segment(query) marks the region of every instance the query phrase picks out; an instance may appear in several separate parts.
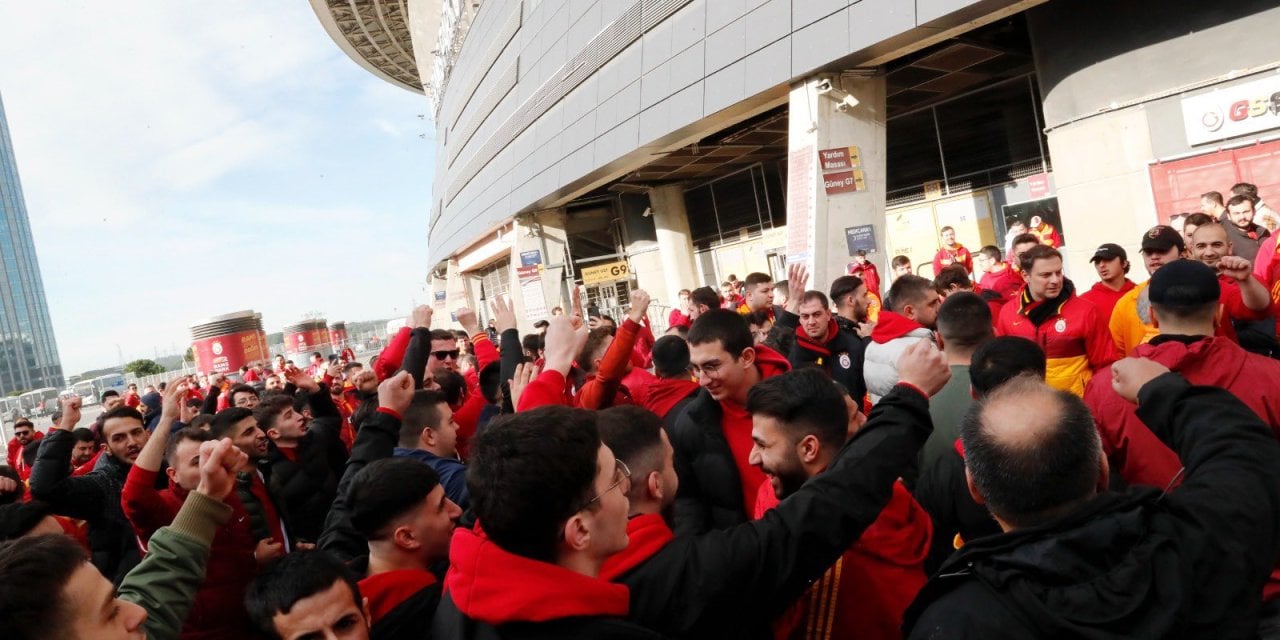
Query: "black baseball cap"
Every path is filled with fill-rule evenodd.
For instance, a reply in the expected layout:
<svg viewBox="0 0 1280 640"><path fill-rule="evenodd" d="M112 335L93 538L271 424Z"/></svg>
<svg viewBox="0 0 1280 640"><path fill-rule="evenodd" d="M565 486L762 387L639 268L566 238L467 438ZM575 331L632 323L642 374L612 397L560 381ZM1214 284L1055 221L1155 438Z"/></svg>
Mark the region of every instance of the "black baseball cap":
<svg viewBox="0 0 1280 640"><path fill-rule="evenodd" d="M1164 265L1152 275L1148 288L1148 295L1151 303L1179 307L1196 307L1218 301L1220 297L1221 289L1215 270L1198 261L1181 259Z"/></svg>
<svg viewBox="0 0 1280 640"><path fill-rule="evenodd" d="M1096 250L1090 261L1092 264L1102 260L1111 260L1117 258L1124 260L1128 260L1126 251L1119 245L1112 243L1101 244Z"/></svg>
<svg viewBox="0 0 1280 640"><path fill-rule="evenodd" d="M1143 237L1141 247L1143 251L1153 250L1161 252L1166 252L1175 247L1181 250L1186 250L1183 235L1168 225L1157 225L1146 232Z"/></svg>

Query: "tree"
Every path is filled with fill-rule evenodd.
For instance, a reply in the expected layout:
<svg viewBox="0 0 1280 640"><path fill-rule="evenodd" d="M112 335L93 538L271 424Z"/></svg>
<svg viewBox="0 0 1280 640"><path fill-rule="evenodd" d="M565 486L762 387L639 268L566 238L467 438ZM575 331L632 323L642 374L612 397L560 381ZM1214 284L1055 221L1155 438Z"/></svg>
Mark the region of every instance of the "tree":
<svg viewBox="0 0 1280 640"><path fill-rule="evenodd" d="M149 359L140 359L129 362L123 368L124 373L132 373L140 377L163 373L166 369L154 361Z"/></svg>
<svg viewBox="0 0 1280 640"><path fill-rule="evenodd" d="M195 360L194 354L193 347L188 347L183 357L184 361L189 362L194 362Z"/></svg>

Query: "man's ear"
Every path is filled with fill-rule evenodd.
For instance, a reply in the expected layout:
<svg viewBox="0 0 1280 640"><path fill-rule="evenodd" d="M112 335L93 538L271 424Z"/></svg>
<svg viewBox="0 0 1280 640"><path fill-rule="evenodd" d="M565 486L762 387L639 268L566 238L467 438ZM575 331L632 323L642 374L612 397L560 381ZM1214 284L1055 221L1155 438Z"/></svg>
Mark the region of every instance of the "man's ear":
<svg viewBox="0 0 1280 640"><path fill-rule="evenodd" d="M172 481L176 478L176 472L175 468L171 466L166 466L166 474L169 480Z"/></svg>
<svg viewBox="0 0 1280 640"><path fill-rule="evenodd" d="M362 604L361 608L366 628L371 627L372 617L370 611L368 597L362 597Z"/></svg>
<svg viewBox="0 0 1280 640"><path fill-rule="evenodd" d="M415 550L421 547L421 541L416 538L412 530L406 526L399 526L393 532L391 538L394 543L399 547L410 550Z"/></svg>
<svg viewBox="0 0 1280 640"><path fill-rule="evenodd" d="M583 551L589 546L590 540L590 532L582 512L576 513L565 522L563 532L563 536L565 543L571 550L578 551Z"/></svg>
<svg viewBox="0 0 1280 640"><path fill-rule="evenodd" d="M976 484L968 467L966 465L965 472L966 484L970 495L974 502L980 506L985 505L985 499L980 492Z"/></svg>
<svg viewBox="0 0 1280 640"><path fill-rule="evenodd" d="M812 434L807 434L797 445L797 454L802 463L812 463L817 459L821 449L821 446L816 436Z"/></svg>
<svg viewBox="0 0 1280 640"><path fill-rule="evenodd" d="M1100 493L1109 490L1110 476L1109 461L1104 451L1100 453L1100 470L1097 489Z"/></svg>
<svg viewBox="0 0 1280 640"><path fill-rule="evenodd" d="M650 472L646 478L646 489L649 496L661 503L665 495L665 488L662 482L661 474L656 470Z"/></svg>
<svg viewBox="0 0 1280 640"><path fill-rule="evenodd" d="M424 447L434 446L436 442L436 434L433 428L427 427L422 430L418 443Z"/></svg>
<svg viewBox="0 0 1280 640"><path fill-rule="evenodd" d="M266 430L266 435L273 441L278 439L281 435L280 431L274 427Z"/></svg>
<svg viewBox="0 0 1280 640"><path fill-rule="evenodd" d="M754 347L748 347L741 352L739 360L742 364L744 369L748 366L755 364L757 354Z"/></svg>

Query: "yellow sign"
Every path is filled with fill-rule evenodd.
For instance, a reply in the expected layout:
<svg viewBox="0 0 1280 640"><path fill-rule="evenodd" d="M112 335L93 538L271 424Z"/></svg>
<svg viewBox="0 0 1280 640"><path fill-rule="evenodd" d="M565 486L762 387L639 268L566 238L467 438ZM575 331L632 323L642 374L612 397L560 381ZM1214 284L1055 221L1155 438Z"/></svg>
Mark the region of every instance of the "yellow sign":
<svg viewBox="0 0 1280 640"><path fill-rule="evenodd" d="M610 263L591 267L584 269L580 272L584 285L589 285L607 282L612 282L625 279L629 276L629 267L625 261Z"/></svg>

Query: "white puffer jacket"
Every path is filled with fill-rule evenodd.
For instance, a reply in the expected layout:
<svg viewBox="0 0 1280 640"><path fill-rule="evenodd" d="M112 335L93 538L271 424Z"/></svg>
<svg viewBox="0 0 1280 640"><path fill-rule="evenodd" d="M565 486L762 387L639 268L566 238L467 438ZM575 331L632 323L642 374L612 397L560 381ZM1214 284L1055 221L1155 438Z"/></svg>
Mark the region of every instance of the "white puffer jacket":
<svg viewBox="0 0 1280 640"><path fill-rule="evenodd" d="M921 340L933 340L933 333L929 329L921 327L913 330L908 333L884 343L872 341L866 346L864 365L864 377L867 389L873 404L878 402L880 398L890 392L899 381L898 361L903 352L911 345Z"/></svg>

